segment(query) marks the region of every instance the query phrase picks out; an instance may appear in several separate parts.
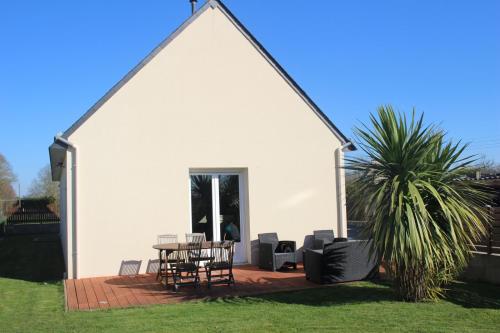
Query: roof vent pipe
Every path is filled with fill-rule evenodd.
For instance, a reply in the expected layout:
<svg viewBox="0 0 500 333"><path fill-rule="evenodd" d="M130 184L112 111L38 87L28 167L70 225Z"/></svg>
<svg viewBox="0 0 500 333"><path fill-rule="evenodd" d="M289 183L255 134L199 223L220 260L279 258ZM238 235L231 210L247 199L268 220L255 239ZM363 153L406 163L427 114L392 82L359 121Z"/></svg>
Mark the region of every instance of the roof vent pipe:
<svg viewBox="0 0 500 333"><path fill-rule="evenodd" d="M190 0L191 6L191 10L193 15L195 13L196 9L197 0Z"/></svg>

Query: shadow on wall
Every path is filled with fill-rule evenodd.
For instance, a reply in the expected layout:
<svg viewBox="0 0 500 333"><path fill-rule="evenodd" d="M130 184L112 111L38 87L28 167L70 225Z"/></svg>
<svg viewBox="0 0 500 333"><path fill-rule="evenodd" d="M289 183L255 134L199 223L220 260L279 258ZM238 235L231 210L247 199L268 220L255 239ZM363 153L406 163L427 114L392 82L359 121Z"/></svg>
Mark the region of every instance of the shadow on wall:
<svg viewBox="0 0 500 333"><path fill-rule="evenodd" d="M314 236L312 235L307 235L304 237L303 246L298 248L297 250L299 253L300 259L298 260L303 261L303 252L304 250L310 248L308 249L313 248L314 240Z"/></svg>
<svg viewBox="0 0 500 333"><path fill-rule="evenodd" d="M254 265L258 266L259 262L259 241L257 240L251 240L250 245L251 243L251 258L250 262L253 266Z"/></svg>
<svg viewBox="0 0 500 333"><path fill-rule="evenodd" d="M461 277L462 279L474 282L483 282L495 284L500 285L500 255L481 253L475 253L469 262L469 263L467 268L463 272Z"/></svg>
<svg viewBox="0 0 500 333"><path fill-rule="evenodd" d="M313 244L313 235L306 235L304 238L303 244L302 246L296 245L298 246L296 252L297 253L299 262L303 262L303 250L307 248L312 248ZM254 265L258 266L259 264L259 243L258 239L254 240L251 240L250 245L251 243L251 264Z"/></svg>
<svg viewBox="0 0 500 333"><path fill-rule="evenodd" d="M123 260L121 263L118 275L120 276L129 275L138 275L142 264L142 260Z"/></svg>
<svg viewBox="0 0 500 333"><path fill-rule="evenodd" d="M150 259L148 262L146 269L146 273L157 273L159 268L159 259Z"/></svg>

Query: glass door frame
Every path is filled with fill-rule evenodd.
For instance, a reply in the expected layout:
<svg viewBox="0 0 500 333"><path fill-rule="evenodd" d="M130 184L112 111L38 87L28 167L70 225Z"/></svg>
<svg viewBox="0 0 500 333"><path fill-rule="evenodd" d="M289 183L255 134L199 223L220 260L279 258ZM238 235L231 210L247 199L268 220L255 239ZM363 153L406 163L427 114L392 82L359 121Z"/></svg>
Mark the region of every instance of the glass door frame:
<svg viewBox="0 0 500 333"><path fill-rule="evenodd" d="M242 258L236 258L236 252L240 252L235 250L235 263L248 263L248 247L247 230L246 207L246 184L245 173L241 171L234 171L230 170L220 171L216 170L204 171L195 169L189 171L188 181L189 187L189 232L192 232L193 225L192 218L191 184L191 176L211 176L212 194L212 219L213 223L212 227L214 240L221 240L220 227L221 220L220 217L220 209L219 176L238 176L239 203L240 225L240 243L243 248L241 254ZM235 246L239 246L237 242Z"/></svg>

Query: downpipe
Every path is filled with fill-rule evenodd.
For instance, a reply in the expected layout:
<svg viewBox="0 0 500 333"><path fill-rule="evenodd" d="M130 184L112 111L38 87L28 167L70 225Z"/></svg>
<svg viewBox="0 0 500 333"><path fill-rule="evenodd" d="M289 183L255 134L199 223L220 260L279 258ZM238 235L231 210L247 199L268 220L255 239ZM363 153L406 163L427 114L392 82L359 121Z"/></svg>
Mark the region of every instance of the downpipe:
<svg viewBox="0 0 500 333"><path fill-rule="evenodd" d="M339 147L335 149L334 156L335 154L335 164L336 180L337 189L336 187L337 197L337 229L339 234L338 237L347 237L347 220L344 226L344 219L346 219L345 192L344 176L342 177L343 162L342 157L342 153L347 150L353 145L350 140Z"/></svg>
<svg viewBox="0 0 500 333"><path fill-rule="evenodd" d="M78 264L77 239L77 216L78 218L77 209L77 195L78 193L77 188L78 184L77 171L77 147L71 142L65 138L60 134L59 134L54 137L54 142L61 143L69 148L70 148L72 156L72 167L71 171L72 177L72 228L72 260L73 278L78 278L77 262Z"/></svg>

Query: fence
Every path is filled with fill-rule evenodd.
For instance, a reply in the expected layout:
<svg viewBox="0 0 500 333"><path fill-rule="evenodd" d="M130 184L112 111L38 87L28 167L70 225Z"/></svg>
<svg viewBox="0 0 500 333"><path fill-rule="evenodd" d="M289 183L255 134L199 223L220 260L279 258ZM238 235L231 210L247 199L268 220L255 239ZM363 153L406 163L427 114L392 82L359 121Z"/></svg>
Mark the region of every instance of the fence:
<svg viewBox="0 0 500 333"><path fill-rule="evenodd" d="M347 234L349 239L354 240L361 240L366 238L363 233L363 230L367 222L368 221L362 221L348 220L347 223Z"/></svg>
<svg viewBox="0 0 500 333"><path fill-rule="evenodd" d="M500 254L500 207L488 207L492 218L491 223L487 228L487 234L485 238L475 245L476 251L485 253L490 254Z"/></svg>
<svg viewBox="0 0 500 333"><path fill-rule="evenodd" d="M10 206L4 211L6 212L5 233L8 234L46 233L58 233L60 220L58 215L51 209L51 202L46 199L24 199Z"/></svg>
<svg viewBox="0 0 500 333"><path fill-rule="evenodd" d="M475 245L473 250L479 252L489 254L500 254L500 207L488 207L492 218L491 224L487 226L487 235ZM348 234L349 238L354 239L362 239L363 237L362 230L366 221L348 221Z"/></svg>
<svg viewBox="0 0 500 333"><path fill-rule="evenodd" d="M5 222L5 220L17 210L20 205L20 200L16 199L12 199L14 200L0 200L0 223Z"/></svg>

